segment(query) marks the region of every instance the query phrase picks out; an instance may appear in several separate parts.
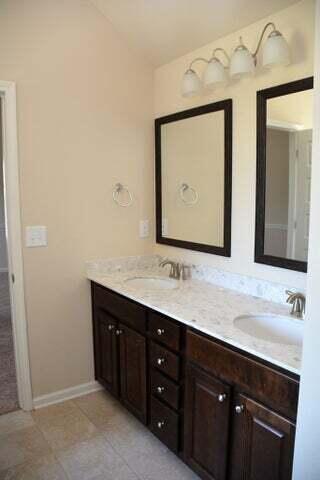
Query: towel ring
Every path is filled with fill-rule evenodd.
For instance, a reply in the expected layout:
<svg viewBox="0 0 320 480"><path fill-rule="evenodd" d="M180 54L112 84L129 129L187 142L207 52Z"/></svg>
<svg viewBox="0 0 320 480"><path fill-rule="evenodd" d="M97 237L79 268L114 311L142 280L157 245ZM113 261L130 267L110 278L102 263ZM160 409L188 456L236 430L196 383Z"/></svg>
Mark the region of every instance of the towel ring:
<svg viewBox="0 0 320 480"><path fill-rule="evenodd" d="M128 187L120 183L116 183L115 187L112 194L114 202L120 206L122 207L126 207L130 206L133 202L133 198L131 193ZM128 202L121 202L118 197L121 192L124 192L122 191L127 192L129 198Z"/></svg>
<svg viewBox="0 0 320 480"><path fill-rule="evenodd" d="M195 188L191 187L186 183L182 183L181 187L180 188L180 196L183 202L187 205L193 205L197 203L198 199L198 194ZM191 200L187 200L185 197L185 192L188 190L192 191L193 197Z"/></svg>

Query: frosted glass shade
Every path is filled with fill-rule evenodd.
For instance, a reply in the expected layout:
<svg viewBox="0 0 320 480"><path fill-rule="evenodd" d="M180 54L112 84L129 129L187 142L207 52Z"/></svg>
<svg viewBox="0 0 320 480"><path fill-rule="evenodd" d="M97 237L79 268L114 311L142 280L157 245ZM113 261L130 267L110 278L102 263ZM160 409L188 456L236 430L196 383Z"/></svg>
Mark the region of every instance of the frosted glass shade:
<svg viewBox="0 0 320 480"><path fill-rule="evenodd" d="M290 62L290 53L288 44L285 39L281 33L275 30L276 31L271 32L266 41L263 49L262 62L264 67L270 67L278 65L288 65Z"/></svg>
<svg viewBox="0 0 320 480"><path fill-rule="evenodd" d="M239 78L248 75L253 74L255 69L255 65L253 56L249 50L245 46L241 44L235 50L231 58L230 65L230 76L234 78Z"/></svg>
<svg viewBox="0 0 320 480"><path fill-rule="evenodd" d="M225 83L227 80L227 75L224 67L220 61L216 58L212 58L208 64L204 72L203 79L203 83L205 87L209 87L213 86L217 84Z"/></svg>
<svg viewBox="0 0 320 480"><path fill-rule="evenodd" d="M200 78L198 76L194 70L190 69L188 69L185 73L182 80L181 90L182 96L187 97L189 97L198 94L200 91L202 86Z"/></svg>

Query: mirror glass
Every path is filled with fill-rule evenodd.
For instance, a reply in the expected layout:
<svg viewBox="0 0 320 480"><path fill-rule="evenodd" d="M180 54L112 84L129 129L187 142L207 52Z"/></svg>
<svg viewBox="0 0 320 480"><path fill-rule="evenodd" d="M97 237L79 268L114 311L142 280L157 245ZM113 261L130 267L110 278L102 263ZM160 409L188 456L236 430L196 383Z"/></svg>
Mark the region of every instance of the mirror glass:
<svg viewBox="0 0 320 480"><path fill-rule="evenodd" d="M224 183L224 111L219 111L167 124L162 126L161 140L162 162L162 235L182 240L219 246L223 246L223 231Z"/></svg>
<svg viewBox="0 0 320 480"><path fill-rule="evenodd" d="M266 196L265 219L265 254L307 262L308 250L310 200L311 165L312 149L312 113L313 93L312 89L276 98L269 99L267 103L267 129L266 152Z"/></svg>
<svg viewBox="0 0 320 480"><path fill-rule="evenodd" d="M161 243L168 243L172 240L179 246L201 250L203 246L208 252L212 246L212 253L226 254L225 222L229 219L229 205L225 206L231 194L231 185L226 180L226 169L231 171L230 161L225 132L226 120L226 110L222 109L176 119L174 115L171 121L162 123L159 128L161 158L156 159L161 163L161 190L158 194L161 205L161 225L159 220L160 235L158 237Z"/></svg>
<svg viewBox="0 0 320 480"><path fill-rule="evenodd" d="M307 272L309 228L312 145L313 115L313 77L308 78L260 91L257 96L257 116L258 120L257 135L258 148L257 169L256 244L255 260L259 263L263 263Z"/></svg>

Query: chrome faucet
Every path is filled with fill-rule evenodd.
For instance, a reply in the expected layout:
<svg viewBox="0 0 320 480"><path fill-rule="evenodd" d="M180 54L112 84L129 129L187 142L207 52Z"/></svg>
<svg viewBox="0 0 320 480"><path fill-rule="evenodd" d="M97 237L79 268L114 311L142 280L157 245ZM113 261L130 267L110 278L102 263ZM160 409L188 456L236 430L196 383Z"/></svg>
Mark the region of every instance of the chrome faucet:
<svg viewBox="0 0 320 480"><path fill-rule="evenodd" d="M169 276L170 278L179 279L180 279L180 266L178 262L176 262L169 260L164 260L159 263L159 266L164 267L164 266L169 265L171 266Z"/></svg>
<svg viewBox="0 0 320 480"><path fill-rule="evenodd" d="M183 281L190 277L190 271L191 267L187 265L167 259L168 260L162 260L159 264L159 266L163 267L167 265L171 266L170 270L169 277L172 278L179 280L180 280L181 277Z"/></svg>
<svg viewBox="0 0 320 480"><path fill-rule="evenodd" d="M304 294L299 292L292 292L287 290L286 293L288 296L286 302L292 305L291 315L292 315L298 318L303 318L305 311L305 309L306 299Z"/></svg>

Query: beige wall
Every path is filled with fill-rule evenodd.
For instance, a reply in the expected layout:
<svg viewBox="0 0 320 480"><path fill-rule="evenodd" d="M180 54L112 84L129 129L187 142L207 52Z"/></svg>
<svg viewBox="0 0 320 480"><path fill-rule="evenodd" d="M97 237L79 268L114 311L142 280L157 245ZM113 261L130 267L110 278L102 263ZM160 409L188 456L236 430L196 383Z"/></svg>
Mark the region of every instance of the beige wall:
<svg viewBox="0 0 320 480"><path fill-rule="evenodd" d="M254 263L255 207L256 141L256 92L261 89L313 75L314 9L314 1L308 0L299 3L218 41L203 47L157 69L155 75L155 117L181 110L227 98L233 98L233 193L232 216L232 255L231 259L159 245L154 248L156 252L174 256L194 262L204 262L223 269L274 281L290 284L298 288L306 285L306 274ZM274 21L277 27L288 39L292 54L292 63L289 67L263 72L259 69L254 77L231 83L225 88L219 88L212 92L188 99L183 98L180 93L181 78L192 60L197 56L210 58L212 51L215 47L225 47L230 54L237 44L239 35L243 36L245 44L251 49L255 48L260 32L267 21ZM197 70L201 73L202 65L196 65Z"/></svg>
<svg viewBox="0 0 320 480"><path fill-rule="evenodd" d="M153 77L151 69L141 59L134 55L103 16L86 0L2 0L0 4L0 80L16 81L17 87L21 202L23 225L48 225L48 248L23 249L24 259L27 315L31 360L33 395L38 396L93 380L92 338L89 287L84 275L84 264L86 260L110 256L144 253L149 249L151 241L138 239L138 220L152 217L153 128L152 121ZM130 186L135 197L134 205L128 209L116 207L111 199L112 187L119 180Z"/></svg>
<svg viewBox="0 0 320 480"><path fill-rule="evenodd" d="M219 111L162 125L161 130L162 180L162 199L163 219L166 219L167 231L166 237L217 246L223 246L223 237L224 171L224 111ZM198 197L196 204L188 205L181 200L180 191L182 183L186 183L197 191ZM193 201L195 193L189 190L184 192L184 197L187 202Z"/></svg>

